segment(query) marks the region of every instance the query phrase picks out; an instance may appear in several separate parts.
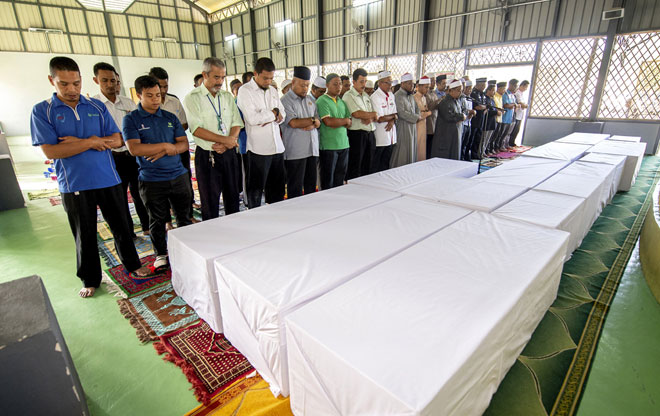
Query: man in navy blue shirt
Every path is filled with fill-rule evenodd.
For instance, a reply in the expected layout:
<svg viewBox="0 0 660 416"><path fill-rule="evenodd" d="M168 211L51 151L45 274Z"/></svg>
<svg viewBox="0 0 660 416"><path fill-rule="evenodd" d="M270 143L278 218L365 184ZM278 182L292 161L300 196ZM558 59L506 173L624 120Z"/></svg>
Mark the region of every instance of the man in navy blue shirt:
<svg viewBox="0 0 660 416"><path fill-rule="evenodd" d="M150 236L157 255L154 267L158 269L168 267L166 233L166 223L171 220L170 205L174 210L178 227L189 225L192 217L190 201L192 194L189 174L182 164L180 154L188 151L188 143L186 134L176 115L161 109L161 92L157 78L148 75L139 77L135 80L135 88L140 101L138 108L125 116L123 123L123 136L132 155L138 157L140 193L149 214Z"/></svg>
<svg viewBox="0 0 660 416"><path fill-rule="evenodd" d="M97 244L97 215L96 208L98 204L113 234L117 252L125 268L139 277L149 275L149 269L142 266L134 245L122 201L124 202L123 191L110 149L119 147L123 144L118 129L104 104L97 100L81 96L81 77L78 65L72 59L65 57L55 57L50 62L49 80L56 90L52 97L34 106L31 115L31 133L33 146L40 146L47 158L53 159L63 204L76 242L77 256L77 275L84 283L79 295L84 298L92 296L101 283L101 267Z"/></svg>

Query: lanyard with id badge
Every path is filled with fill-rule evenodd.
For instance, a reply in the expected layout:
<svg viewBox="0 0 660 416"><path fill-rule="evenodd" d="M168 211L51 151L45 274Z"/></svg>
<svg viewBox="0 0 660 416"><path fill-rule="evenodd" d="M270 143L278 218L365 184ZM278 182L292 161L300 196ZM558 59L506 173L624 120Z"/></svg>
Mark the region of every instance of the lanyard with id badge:
<svg viewBox="0 0 660 416"><path fill-rule="evenodd" d="M220 98L220 94L217 94L218 107L216 108L211 98L207 94L207 99L208 99L216 114L218 123L218 129L223 136L227 136L228 132L225 124L222 119L221 112ZM214 165L214 158L212 154L210 158L212 167Z"/></svg>

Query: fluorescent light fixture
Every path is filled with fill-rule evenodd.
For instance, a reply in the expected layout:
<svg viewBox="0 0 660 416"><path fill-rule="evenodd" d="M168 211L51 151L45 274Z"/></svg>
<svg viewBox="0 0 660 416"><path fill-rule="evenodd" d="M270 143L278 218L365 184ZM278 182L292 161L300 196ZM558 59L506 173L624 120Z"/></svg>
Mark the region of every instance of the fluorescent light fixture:
<svg viewBox="0 0 660 416"><path fill-rule="evenodd" d="M40 28L31 27L27 30L30 32L43 33L61 34L64 32L63 31L59 29L56 29Z"/></svg>
<svg viewBox="0 0 660 416"><path fill-rule="evenodd" d="M152 39L152 41L161 42L176 43L177 41L177 40L173 38L160 37L156 37Z"/></svg>
<svg viewBox="0 0 660 416"><path fill-rule="evenodd" d="M226 41L230 41L238 38L239 37L235 34L231 34L227 36L223 39Z"/></svg>
<svg viewBox="0 0 660 416"><path fill-rule="evenodd" d="M357 7L371 3L378 1L380 0L353 0L352 5L354 6L352 7Z"/></svg>
<svg viewBox="0 0 660 416"><path fill-rule="evenodd" d="M286 19L286 20L276 23L275 22L275 27L277 28L281 28L291 24L293 22L289 19Z"/></svg>

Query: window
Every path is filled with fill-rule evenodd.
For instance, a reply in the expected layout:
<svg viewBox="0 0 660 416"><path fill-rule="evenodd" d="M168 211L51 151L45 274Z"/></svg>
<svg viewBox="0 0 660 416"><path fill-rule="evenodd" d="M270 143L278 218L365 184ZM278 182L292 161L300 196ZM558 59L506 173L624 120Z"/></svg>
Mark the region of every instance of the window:
<svg viewBox="0 0 660 416"><path fill-rule="evenodd" d="M534 63L536 52L536 43L526 43L522 44L516 44L492 47L470 49L468 66L489 66L501 64L509 64Z"/></svg>
<svg viewBox="0 0 660 416"><path fill-rule="evenodd" d="M406 73L411 73L414 79L417 79L417 55L407 55L403 56L399 56L389 57L386 60L386 66L388 71L391 72L392 79L396 79L400 80L402 75Z"/></svg>
<svg viewBox="0 0 660 416"><path fill-rule="evenodd" d="M432 72L440 74L443 73L450 73L457 77L463 77L465 70L465 50L455 50L457 51L437 52L428 53L424 55L423 72L426 73Z"/></svg>

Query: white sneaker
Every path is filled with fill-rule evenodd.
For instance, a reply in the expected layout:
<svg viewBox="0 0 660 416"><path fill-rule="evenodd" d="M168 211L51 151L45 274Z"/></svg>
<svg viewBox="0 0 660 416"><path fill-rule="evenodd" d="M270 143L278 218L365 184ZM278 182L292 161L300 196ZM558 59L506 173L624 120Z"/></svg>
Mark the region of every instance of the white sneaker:
<svg viewBox="0 0 660 416"><path fill-rule="evenodd" d="M156 257L156 259L153 265L154 269L166 268L169 266L168 257L167 255L160 255Z"/></svg>

